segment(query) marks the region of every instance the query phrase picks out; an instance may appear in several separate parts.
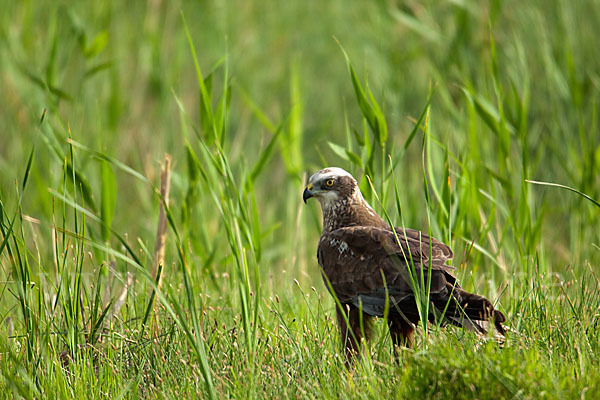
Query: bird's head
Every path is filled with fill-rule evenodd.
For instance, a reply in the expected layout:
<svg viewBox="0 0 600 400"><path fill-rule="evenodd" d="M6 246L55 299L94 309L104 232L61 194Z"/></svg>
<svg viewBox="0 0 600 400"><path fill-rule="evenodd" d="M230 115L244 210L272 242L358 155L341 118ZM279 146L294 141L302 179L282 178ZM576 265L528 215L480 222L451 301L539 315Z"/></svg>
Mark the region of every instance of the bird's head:
<svg viewBox="0 0 600 400"><path fill-rule="evenodd" d="M303 199L305 203L309 198L314 197L318 199L324 209L340 200L353 197L358 189L357 183L350 173L340 168L334 167L330 167L321 170L311 176L303 193Z"/></svg>

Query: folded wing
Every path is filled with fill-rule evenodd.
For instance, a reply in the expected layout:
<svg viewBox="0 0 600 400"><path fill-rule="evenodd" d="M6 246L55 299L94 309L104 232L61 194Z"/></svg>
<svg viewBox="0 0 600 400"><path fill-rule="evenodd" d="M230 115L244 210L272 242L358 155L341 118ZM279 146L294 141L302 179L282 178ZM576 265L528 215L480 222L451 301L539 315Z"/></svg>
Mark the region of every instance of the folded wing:
<svg viewBox="0 0 600 400"><path fill-rule="evenodd" d="M444 312L446 322L474 329L482 333L486 331L484 325L473 321L485 321L491 318L495 320L498 331L502 332L501 322L506 318L484 297L463 291L452 272L453 267L445 263L453 257L451 249L441 242L421 232L403 228L387 229L365 226L355 226L342 228L323 234L320 240L318 250L318 259L324 274L336 295L342 303L349 303L362 307L363 311L374 316L383 316L388 298L389 313L398 313L411 322L415 323L420 320L413 288L423 291L429 281L429 298L434 307L430 307L429 319L433 321Z"/></svg>

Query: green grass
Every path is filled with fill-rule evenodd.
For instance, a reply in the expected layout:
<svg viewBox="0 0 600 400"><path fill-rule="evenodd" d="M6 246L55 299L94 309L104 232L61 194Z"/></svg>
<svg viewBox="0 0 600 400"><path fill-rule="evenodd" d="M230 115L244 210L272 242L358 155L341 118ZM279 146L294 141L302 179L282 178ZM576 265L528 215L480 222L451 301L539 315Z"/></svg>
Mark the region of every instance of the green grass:
<svg viewBox="0 0 600 400"><path fill-rule="evenodd" d="M0 394L7 398L480 398L596 398L600 396L600 279L600 138L597 113L600 96L599 3L578 1L395 2L267 2L234 0L221 2L5 2L0 9L0 381ZM317 204L302 205L301 195L307 175L329 164L354 172L368 201L396 224L428 231L454 248L457 273L464 288L489 296L506 315L510 331L504 349L456 328L419 327L415 346L395 362L384 323L375 324L375 337L351 372L345 369L335 322L335 305L321 278L315 256L321 217ZM172 158L164 264L159 268L162 284L152 274L160 206L167 204L160 194L160 166L167 152Z"/></svg>

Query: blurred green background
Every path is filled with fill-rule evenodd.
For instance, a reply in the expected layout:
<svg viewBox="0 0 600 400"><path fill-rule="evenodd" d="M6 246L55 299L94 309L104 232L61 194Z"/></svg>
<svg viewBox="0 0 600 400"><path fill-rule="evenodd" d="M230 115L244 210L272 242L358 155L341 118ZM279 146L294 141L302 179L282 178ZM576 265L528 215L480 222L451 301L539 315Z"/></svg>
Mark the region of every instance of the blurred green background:
<svg viewBox="0 0 600 400"><path fill-rule="evenodd" d="M43 110L48 108L48 118L58 116L71 127L74 139L125 163L154 180L158 161L166 151L174 156L177 167L183 167L183 136L175 95L181 99L192 121L198 121L199 99L194 68L182 22L183 12L196 45L200 67L206 74L226 56L233 89L228 129L232 160L253 163L253 153L242 151L267 141L270 135L253 115L243 98L251 98L273 122L279 123L292 108L300 113L297 139L302 163L294 173L313 171L324 164L342 164L325 142L345 143L345 113L353 127L360 129L360 117L338 41L349 54L360 78L367 81L387 117L392 147L403 143L425 104L430 88L435 88L432 104L432 128L436 137L460 157L469 154L480 159L468 162L473 166L491 168L479 176L493 180L493 174L507 175L502 178L547 180L573 186L595 198L600 197L597 111L600 59L594 39L597 35L598 3L585 1L521 2L506 1L358 2L234 2L23 2L3 3L0 73L2 77L0 167L2 193L11 193L14 179L24 169L26 156L34 144L38 145L34 177L41 187L59 178L61 163L43 153L38 125ZM482 119L473 118L465 88L503 113L514 132L521 129L526 149L510 144L515 170L502 172L493 153L499 141ZM420 150L414 145L400 169L403 185L417 198L421 190L419 169ZM137 216L127 211L127 203L151 207L134 190L119 190L116 222L128 227ZM551 190L551 219L569 220L573 198ZM271 182L283 182L288 178L273 160ZM531 167L526 176L516 165L526 151ZM34 195L25 200L36 203L48 216L50 211ZM553 246L560 246L560 237L578 232L551 234ZM496 62L492 62L491 37L495 41ZM269 197L279 185L266 185ZM503 90L499 94L494 87L494 78ZM421 210L410 210L409 215L423 215ZM67 136L63 125L57 135ZM523 102L527 115L519 115ZM118 178L119 187L130 187Z"/></svg>

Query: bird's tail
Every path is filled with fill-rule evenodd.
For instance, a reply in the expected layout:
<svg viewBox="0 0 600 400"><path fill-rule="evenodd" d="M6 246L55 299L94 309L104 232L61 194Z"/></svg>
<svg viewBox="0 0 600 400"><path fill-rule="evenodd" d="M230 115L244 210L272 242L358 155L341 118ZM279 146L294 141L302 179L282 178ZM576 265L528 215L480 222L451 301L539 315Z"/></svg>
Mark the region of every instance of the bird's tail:
<svg viewBox="0 0 600 400"><path fill-rule="evenodd" d="M505 329L502 324L507 320L503 313L495 309L491 302L483 296L467 292L460 288L455 287L453 291L454 305L443 305L446 309L446 318L453 324L475 332L481 335L487 335L491 332L500 343L504 343Z"/></svg>

